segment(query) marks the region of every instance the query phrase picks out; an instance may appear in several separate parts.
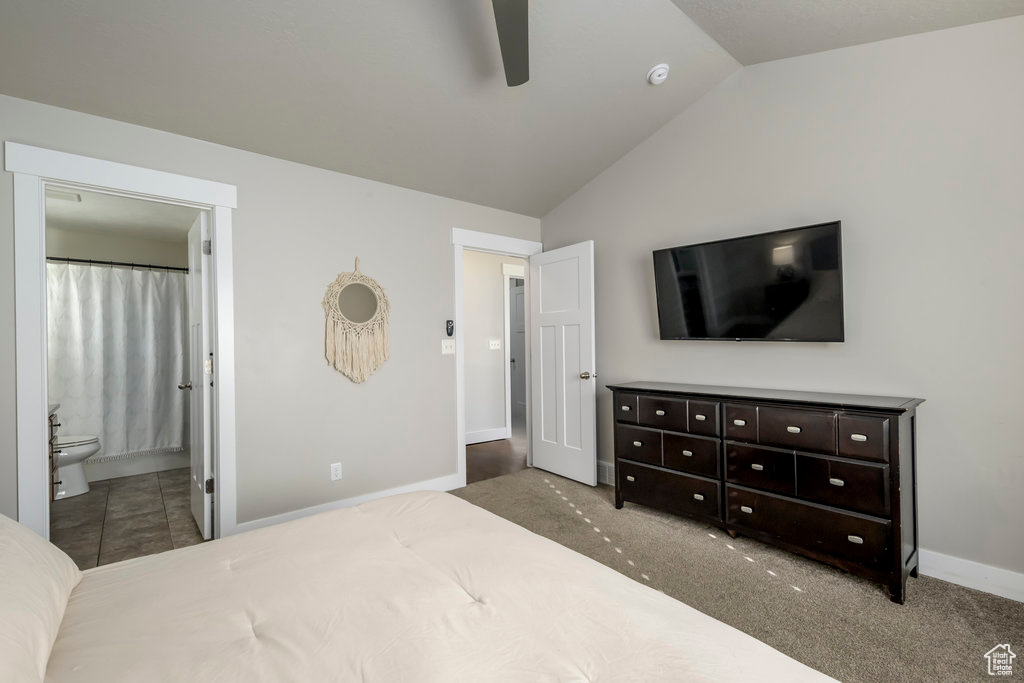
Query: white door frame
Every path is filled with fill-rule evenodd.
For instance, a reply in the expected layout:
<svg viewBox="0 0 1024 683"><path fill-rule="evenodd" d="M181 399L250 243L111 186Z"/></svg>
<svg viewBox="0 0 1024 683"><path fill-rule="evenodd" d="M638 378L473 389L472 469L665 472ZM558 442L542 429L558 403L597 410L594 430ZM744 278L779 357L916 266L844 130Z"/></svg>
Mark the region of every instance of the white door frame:
<svg viewBox="0 0 1024 683"><path fill-rule="evenodd" d="M233 311L232 211L237 205L236 186L5 141L5 169L14 175L14 258L15 264L16 414L19 521L48 539L49 535L49 490L47 418L47 354L45 258L45 187L49 184L191 206L209 211L211 221L214 349L215 375L212 417L216 490L214 514L216 537L233 534L236 527L234 336Z"/></svg>
<svg viewBox="0 0 1024 683"><path fill-rule="evenodd" d="M457 477L461 486L466 486L465 384L465 369L463 324L465 319L464 308L464 287L463 256L465 249L528 259L532 255L543 251L543 245L539 242L452 227L454 300L454 317L456 352L456 397ZM530 347L526 343L526 395L529 402L530 390ZM530 412L528 408L527 413L527 443L530 443L531 425ZM527 449L527 465L532 465L532 453L528 444ZM525 294L529 295L530 279L525 277ZM528 328L529 323L529 309L524 311ZM506 331L508 327L508 309L506 305ZM506 360L508 352L508 344L506 338ZM509 386L506 381L506 393ZM508 373L506 361L506 378Z"/></svg>

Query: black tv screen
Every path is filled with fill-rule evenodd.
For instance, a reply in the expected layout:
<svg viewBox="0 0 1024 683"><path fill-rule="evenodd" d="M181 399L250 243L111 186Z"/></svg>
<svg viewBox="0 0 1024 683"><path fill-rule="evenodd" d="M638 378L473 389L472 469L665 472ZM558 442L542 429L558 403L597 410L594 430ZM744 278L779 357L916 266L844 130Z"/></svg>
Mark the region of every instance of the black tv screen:
<svg viewBox="0 0 1024 683"><path fill-rule="evenodd" d="M660 339L751 340L836 342L844 340L844 332L840 221L655 251L653 255L660 333Z"/></svg>

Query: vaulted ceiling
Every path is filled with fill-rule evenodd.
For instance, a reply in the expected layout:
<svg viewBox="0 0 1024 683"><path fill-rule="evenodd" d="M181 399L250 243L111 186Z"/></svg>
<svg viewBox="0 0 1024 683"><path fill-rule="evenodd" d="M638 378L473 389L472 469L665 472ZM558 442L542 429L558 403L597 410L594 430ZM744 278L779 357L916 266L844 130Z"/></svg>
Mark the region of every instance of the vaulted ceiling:
<svg viewBox="0 0 1024 683"><path fill-rule="evenodd" d="M1024 14L1024 0L672 0L689 16L742 64L746 65L919 33Z"/></svg>
<svg viewBox="0 0 1024 683"><path fill-rule="evenodd" d="M134 123L393 184L535 216L548 211L740 66L669 0L531 2L530 10L531 80L513 89L505 84L491 0L176 0L0 0L0 93ZM662 61L673 65L670 81L656 88L645 83L649 68Z"/></svg>
<svg viewBox="0 0 1024 683"><path fill-rule="evenodd" d="M945 7L941 26L1024 12L1023 0L634 0L562 0L530 3L530 82L512 89L505 85L490 0L174 0L0 0L0 93L112 118L393 184L540 217L744 64L889 36L892 30L864 30L838 7L861 7L860 14L899 13L898 34L938 27L928 7ZM655 88L644 80L650 67L663 61L672 65L668 82ZM798 40L817 26L831 26L821 41ZM709 31L701 30L680 6Z"/></svg>

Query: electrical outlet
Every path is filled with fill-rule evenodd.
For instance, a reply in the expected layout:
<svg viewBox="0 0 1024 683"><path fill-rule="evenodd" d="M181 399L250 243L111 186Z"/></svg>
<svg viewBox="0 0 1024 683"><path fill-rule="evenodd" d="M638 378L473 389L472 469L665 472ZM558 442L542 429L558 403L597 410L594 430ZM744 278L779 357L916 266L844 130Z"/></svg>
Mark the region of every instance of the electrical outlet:
<svg viewBox="0 0 1024 683"><path fill-rule="evenodd" d="M339 461L339 463L334 463L330 465L330 471L331 481L336 481L342 479L342 465Z"/></svg>
<svg viewBox="0 0 1024 683"><path fill-rule="evenodd" d="M489 350L501 350L501 340L497 339L490 339L489 342Z"/></svg>
<svg viewBox="0 0 1024 683"><path fill-rule="evenodd" d="M455 339L442 339L441 347L441 351L442 355L455 355Z"/></svg>

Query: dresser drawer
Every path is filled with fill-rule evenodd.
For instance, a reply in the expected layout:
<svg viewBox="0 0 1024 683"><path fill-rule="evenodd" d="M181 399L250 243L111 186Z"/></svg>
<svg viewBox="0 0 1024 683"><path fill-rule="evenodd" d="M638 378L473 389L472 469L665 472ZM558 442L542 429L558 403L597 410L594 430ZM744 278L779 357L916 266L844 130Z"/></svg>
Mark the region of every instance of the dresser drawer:
<svg viewBox="0 0 1024 683"><path fill-rule="evenodd" d="M687 432L687 401L682 399L674 399L640 395L639 400L638 420L640 424L683 432Z"/></svg>
<svg viewBox="0 0 1024 683"><path fill-rule="evenodd" d="M638 398L637 394L621 393L614 394L614 409L615 419L620 422L637 423L638 407Z"/></svg>
<svg viewBox="0 0 1024 683"><path fill-rule="evenodd" d="M836 413L831 411L817 411L763 406L758 408L758 419L759 443L793 448L801 450L830 453L836 453Z"/></svg>
<svg viewBox="0 0 1024 683"><path fill-rule="evenodd" d="M704 438L668 432L663 432L662 457L664 467L715 478L719 477L719 443L717 439Z"/></svg>
<svg viewBox="0 0 1024 683"><path fill-rule="evenodd" d="M720 435L718 415L720 403L712 402L688 400L688 433L709 436L716 436Z"/></svg>
<svg viewBox="0 0 1024 683"><path fill-rule="evenodd" d="M661 457L662 451L661 447L662 435L660 431L618 424L615 428L615 457L661 465Z"/></svg>
<svg viewBox="0 0 1024 683"><path fill-rule="evenodd" d="M802 454L796 454L797 478L797 494L800 498L878 516L889 516L889 468L885 465L860 464L828 458Z"/></svg>
<svg viewBox="0 0 1024 683"><path fill-rule="evenodd" d="M889 418L840 413L838 430L839 436L838 450L840 455L883 462L888 462L889 438Z"/></svg>
<svg viewBox="0 0 1024 683"><path fill-rule="evenodd" d="M618 461L616 465L618 469L617 475L622 498L627 501L639 503L674 513L693 514L720 520L720 490L717 482L632 463Z"/></svg>
<svg viewBox="0 0 1024 683"><path fill-rule="evenodd" d="M787 451L778 451L725 442L726 481L743 485L790 495L794 495L796 491L794 460L794 453Z"/></svg>
<svg viewBox="0 0 1024 683"><path fill-rule="evenodd" d="M726 485L726 518L728 526L744 527L769 534L786 543L799 546L807 550L854 562L878 571L888 570L891 562L890 550L890 522L852 513L845 513L764 493L755 492Z"/></svg>
<svg viewBox="0 0 1024 683"><path fill-rule="evenodd" d="M757 407L749 404L731 404L727 403L724 407L724 418L725 422L724 429L725 437L734 440L756 442L758 431Z"/></svg>

